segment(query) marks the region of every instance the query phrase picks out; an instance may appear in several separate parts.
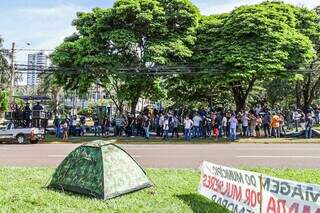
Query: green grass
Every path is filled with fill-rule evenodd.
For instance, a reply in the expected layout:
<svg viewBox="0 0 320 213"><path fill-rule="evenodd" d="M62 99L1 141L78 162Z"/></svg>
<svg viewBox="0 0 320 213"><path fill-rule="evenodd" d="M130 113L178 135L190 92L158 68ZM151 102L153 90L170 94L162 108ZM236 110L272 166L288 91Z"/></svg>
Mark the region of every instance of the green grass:
<svg viewBox="0 0 320 213"><path fill-rule="evenodd" d="M136 137L132 138L124 137L119 138L111 137L101 137L88 136L84 137L70 137L67 143L83 143L101 139L114 139L118 142L115 143L132 144L132 143L137 144L193 144L224 143L230 143L226 138L224 138L217 140L213 138L205 139L194 139L189 142L185 141L182 136L178 139L175 138L165 141L161 138L152 138L148 140L141 137ZM241 138L237 143L280 143L320 143L319 138L306 139L302 138L258 138L250 137L252 138ZM57 139L53 136L47 136L44 143L59 143L64 142L60 139Z"/></svg>
<svg viewBox="0 0 320 213"><path fill-rule="evenodd" d="M107 201L103 201L71 193L48 190L44 187L53 171L53 169L41 168L0 168L0 212L100 212L121 212L125 213L146 212L154 213L199 212L227 213L227 210L215 204L209 200L197 194L197 189L200 177L199 171L188 169L147 169L148 176L152 179L156 186ZM309 170L297 169L299 170L287 169L283 170L279 169L251 169L251 170L268 174L282 178L286 178L299 181L316 183L320 184L320 170Z"/></svg>

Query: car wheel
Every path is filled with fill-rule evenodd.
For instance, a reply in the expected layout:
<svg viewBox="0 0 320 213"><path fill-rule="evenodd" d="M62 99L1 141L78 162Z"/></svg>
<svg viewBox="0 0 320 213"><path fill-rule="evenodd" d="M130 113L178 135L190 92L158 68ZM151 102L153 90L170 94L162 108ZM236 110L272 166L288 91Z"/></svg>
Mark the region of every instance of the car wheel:
<svg viewBox="0 0 320 213"><path fill-rule="evenodd" d="M16 136L17 142L20 144L24 144L26 141L26 139L25 135L21 134L20 134Z"/></svg>

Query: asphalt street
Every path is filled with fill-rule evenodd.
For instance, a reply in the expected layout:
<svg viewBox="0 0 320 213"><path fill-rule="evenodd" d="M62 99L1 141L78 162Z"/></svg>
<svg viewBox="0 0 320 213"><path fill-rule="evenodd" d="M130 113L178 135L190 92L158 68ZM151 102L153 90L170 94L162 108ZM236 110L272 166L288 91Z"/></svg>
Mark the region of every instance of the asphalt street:
<svg viewBox="0 0 320 213"><path fill-rule="evenodd" d="M160 145L119 145L133 156L142 166L152 168L197 168L203 160L209 161L218 164L229 166L240 166L255 167L259 166L281 168L320 168L320 144L227 144L203 144L195 145L191 144L175 145L166 144ZM11 145L0 145L0 166L31 167L55 167L63 160L65 156L79 145L73 144L46 144L24 145Z"/></svg>

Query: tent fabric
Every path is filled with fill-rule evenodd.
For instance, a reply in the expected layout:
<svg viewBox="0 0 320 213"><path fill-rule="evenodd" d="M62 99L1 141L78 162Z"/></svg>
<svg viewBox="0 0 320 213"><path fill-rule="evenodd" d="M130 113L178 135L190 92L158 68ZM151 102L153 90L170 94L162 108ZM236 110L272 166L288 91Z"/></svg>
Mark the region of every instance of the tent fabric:
<svg viewBox="0 0 320 213"><path fill-rule="evenodd" d="M128 193L152 186L152 182L147 177L145 172L129 154L116 145L107 141L96 141L82 145L70 153L57 168L48 187L84 194L101 199L110 199Z"/></svg>

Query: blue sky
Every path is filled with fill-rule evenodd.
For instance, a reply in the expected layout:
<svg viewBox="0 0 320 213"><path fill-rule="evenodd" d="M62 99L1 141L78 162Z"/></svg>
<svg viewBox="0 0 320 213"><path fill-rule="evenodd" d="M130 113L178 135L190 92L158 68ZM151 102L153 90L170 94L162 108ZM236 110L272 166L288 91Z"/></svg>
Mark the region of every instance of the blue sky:
<svg viewBox="0 0 320 213"><path fill-rule="evenodd" d="M75 29L70 25L77 11L88 11L95 7L111 7L114 1L115 0L1 0L0 9L0 36L5 40L4 47L9 48L12 41L16 42L17 48L27 48L26 43L31 43L30 48L52 49L62 42L63 38L73 33ZM203 14L209 14L227 12L238 6L246 4L252 4L261 2L263 0L191 0L194 4L198 6ZM285 0L286 2L301 6L305 6L312 8L320 4L320 0ZM18 55L18 60L21 61L26 59L26 54L22 55L22 53Z"/></svg>

